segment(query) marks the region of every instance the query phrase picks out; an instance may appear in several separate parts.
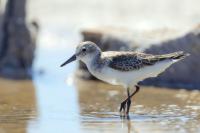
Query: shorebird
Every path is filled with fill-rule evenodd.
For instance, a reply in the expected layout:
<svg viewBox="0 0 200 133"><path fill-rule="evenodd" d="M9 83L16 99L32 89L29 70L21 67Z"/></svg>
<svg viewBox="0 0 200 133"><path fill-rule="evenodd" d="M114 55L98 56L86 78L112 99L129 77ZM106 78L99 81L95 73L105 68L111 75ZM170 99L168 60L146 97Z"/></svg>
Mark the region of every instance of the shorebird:
<svg viewBox="0 0 200 133"><path fill-rule="evenodd" d="M67 64L75 60L79 60L86 64L87 68L88 68L89 72L97 78L105 82L109 83L113 85L120 85L124 87L127 91L127 98L121 103L119 111L121 112L123 111L125 115L129 116L129 111L131 104L131 98L138 92L140 88L138 82L150 77L155 77L166 69L171 65L189 55L189 54L180 51L168 54L159 55L155 55L136 52L120 51L110 51L102 52L100 48L94 43L90 41L81 42L77 47L75 54L60 66L62 67ZM131 95L129 90L135 86L136 89Z"/></svg>

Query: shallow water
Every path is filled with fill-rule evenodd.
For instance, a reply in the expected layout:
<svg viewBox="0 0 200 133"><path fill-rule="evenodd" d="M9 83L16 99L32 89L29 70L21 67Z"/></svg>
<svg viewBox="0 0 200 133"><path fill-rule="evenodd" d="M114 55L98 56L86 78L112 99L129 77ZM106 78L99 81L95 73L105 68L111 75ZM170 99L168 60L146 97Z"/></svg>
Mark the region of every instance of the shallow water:
<svg viewBox="0 0 200 133"><path fill-rule="evenodd" d="M126 95L121 95L125 92L122 88L118 88L111 86L106 85L102 83L90 82L90 84L85 81L80 81L77 83L79 88L78 95L80 107L81 121L81 129L86 132L150 132L200 132L199 121L200 123L200 97L199 99L200 93L196 91L189 92L184 90L170 90L157 88L147 87L142 87L141 91L133 99L133 104L131 108L129 121L124 118L120 118L118 111L119 104L123 99Z"/></svg>
<svg viewBox="0 0 200 133"><path fill-rule="evenodd" d="M61 80L63 78L55 78L57 75L52 78L47 74L45 74L36 78L34 84L30 81L10 81L2 79L0 81L1 85L0 98L1 96L0 105L0 133L47 133L61 132L94 133L106 132L129 133L133 132L135 133L140 132L144 133L155 132L178 132L183 133L188 132L195 133L200 132L200 92L198 91L174 90L161 88L147 87L142 86L140 92L133 98L133 102L131 107L129 119L121 117L120 116L118 111L120 102L126 97L125 91L122 87L108 85L101 82L91 81L87 81L76 78L68 78L66 82Z"/></svg>
<svg viewBox="0 0 200 133"><path fill-rule="evenodd" d="M172 132L184 133L188 132L195 133L200 132L200 91L173 90L163 88L145 87L141 86L141 91L134 97L130 112L130 119L121 118L118 111L120 103L126 96L125 91L122 87L108 85L101 82L87 81L76 78L73 75L76 68L75 62L63 68L58 67L74 52L75 45L80 39L79 33L82 28L97 26L105 26L124 27L133 30L138 30L170 27L180 30L186 30L199 23L200 18L199 9L199 1L181 0L176 1L172 0L161 1L155 0L148 3L146 0L134 1L130 0L126 2L111 0L107 2L98 0L86 0L82 1L68 0L29 0L29 18L39 20L40 28L36 56L34 67L35 73L33 81L13 81L0 79L0 133L95 133L108 133L112 132L121 133L147 133Z"/></svg>
<svg viewBox="0 0 200 133"><path fill-rule="evenodd" d="M37 103L35 91L35 87L31 81L18 81L20 82L1 79L0 80L0 133L22 133L26 132L30 121L35 119L38 117L37 110Z"/></svg>

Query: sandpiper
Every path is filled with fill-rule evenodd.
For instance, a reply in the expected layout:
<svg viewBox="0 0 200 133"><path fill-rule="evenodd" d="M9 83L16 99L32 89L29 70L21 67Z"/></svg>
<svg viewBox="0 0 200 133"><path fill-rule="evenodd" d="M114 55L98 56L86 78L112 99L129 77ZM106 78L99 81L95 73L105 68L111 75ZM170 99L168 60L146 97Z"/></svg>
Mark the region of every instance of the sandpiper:
<svg viewBox="0 0 200 133"><path fill-rule="evenodd" d="M81 42L77 47L75 54L60 66L62 67L67 64L71 62L76 60L80 60L85 63L90 73L99 79L105 82L115 85L120 85L127 89L127 98L121 103L119 112L123 112L128 116L131 103L131 98L138 92L140 88L137 83L147 78L151 77L155 77L162 72L171 65L189 55L189 54L180 51L168 54L159 55L155 55L136 52L120 51L110 51L102 52L100 48L94 43L90 41ZM131 94L130 94L129 90L135 86L136 90Z"/></svg>

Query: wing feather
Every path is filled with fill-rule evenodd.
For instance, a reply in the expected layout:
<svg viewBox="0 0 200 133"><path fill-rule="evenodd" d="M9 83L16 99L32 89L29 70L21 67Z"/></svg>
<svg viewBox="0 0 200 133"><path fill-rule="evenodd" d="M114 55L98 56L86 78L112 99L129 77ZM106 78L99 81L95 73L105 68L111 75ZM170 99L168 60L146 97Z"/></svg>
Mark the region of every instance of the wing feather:
<svg viewBox="0 0 200 133"><path fill-rule="evenodd" d="M137 70L141 68L146 66L153 65L158 62L168 59L178 59L184 56L183 52L181 51L177 52L168 54L160 55L155 55L142 53L130 52L116 52L113 54L109 53L106 55L108 55L110 60L108 65L112 68L117 70L124 71L128 71Z"/></svg>

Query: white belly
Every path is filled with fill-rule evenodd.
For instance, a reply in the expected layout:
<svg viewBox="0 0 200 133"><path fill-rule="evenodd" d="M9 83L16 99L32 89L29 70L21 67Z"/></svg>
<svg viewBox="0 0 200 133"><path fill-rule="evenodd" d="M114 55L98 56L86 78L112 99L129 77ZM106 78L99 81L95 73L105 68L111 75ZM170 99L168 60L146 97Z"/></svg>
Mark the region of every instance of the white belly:
<svg viewBox="0 0 200 133"><path fill-rule="evenodd" d="M125 87L132 87L138 83L138 82L150 77L155 77L159 74L161 73L172 64L176 62L172 61L168 60L170 61L164 61L151 66L147 66L142 68L138 70L128 71L122 71L116 70L106 66L106 67L101 70L100 72L89 69L90 72L96 77L101 80L109 83L115 85L121 85Z"/></svg>

